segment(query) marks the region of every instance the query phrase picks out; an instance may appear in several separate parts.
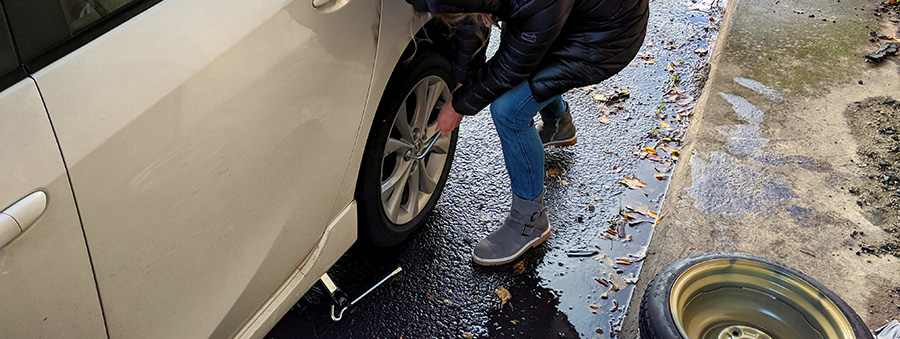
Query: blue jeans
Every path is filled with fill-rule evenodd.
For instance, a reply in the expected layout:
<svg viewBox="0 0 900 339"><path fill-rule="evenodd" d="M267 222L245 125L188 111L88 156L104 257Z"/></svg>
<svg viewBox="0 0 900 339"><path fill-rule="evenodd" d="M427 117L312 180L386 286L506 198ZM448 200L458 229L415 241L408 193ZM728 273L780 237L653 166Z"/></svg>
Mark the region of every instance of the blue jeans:
<svg viewBox="0 0 900 339"><path fill-rule="evenodd" d="M542 142L538 133L534 126L533 118L540 110L544 120L562 117L566 112L566 105L560 94L542 102L537 102L534 98L527 81L526 81L502 95L491 104L490 111L501 142L501 146L511 183L513 193L525 200L535 200L543 191L544 167L544 155Z"/></svg>

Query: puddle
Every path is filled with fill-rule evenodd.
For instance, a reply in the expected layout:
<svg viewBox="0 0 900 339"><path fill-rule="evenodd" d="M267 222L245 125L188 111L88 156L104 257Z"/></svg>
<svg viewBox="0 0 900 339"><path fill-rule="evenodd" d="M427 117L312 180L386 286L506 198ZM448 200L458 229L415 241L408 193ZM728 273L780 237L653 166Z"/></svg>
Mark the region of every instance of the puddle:
<svg viewBox="0 0 900 339"><path fill-rule="evenodd" d="M737 83L761 95L772 102L779 103L783 102L783 97L782 93L755 80L741 77L737 77L732 79Z"/></svg>
<svg viewBox="0 0 900 339"><path fill-rule="evenodd" d="M703 213L722 215L734 219L749 213L760 213L773 206L797 197L792 190L783 183L783 179L766 173L767 165L753 161L745 162L735 156L722 152L710 152L708 161L695 154L691 158L691 173L693 185L685 190L694 198L694 207Z"/></svg>

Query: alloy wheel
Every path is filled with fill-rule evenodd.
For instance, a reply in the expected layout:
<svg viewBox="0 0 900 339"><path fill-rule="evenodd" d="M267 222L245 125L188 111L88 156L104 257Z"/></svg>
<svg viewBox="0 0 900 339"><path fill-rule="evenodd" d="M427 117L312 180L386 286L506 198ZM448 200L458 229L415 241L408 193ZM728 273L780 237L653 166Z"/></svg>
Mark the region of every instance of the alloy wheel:
<svg viewBox="0 0 900 339"><path fill-rule="evenodd" d="M408 223L421 212L435 192L448 157L448 152L451 146L449 137L440 137L426 156L420 160L410 158L409 154L418 155L426 149L428 142L436 133L436 122L439 109L450 100L450 91L444 80L440 77L433 75L420 80L407 94L396 115L391 128L382 158L381 181L381 202L386 216L392 223L400 225Z"/></svg>

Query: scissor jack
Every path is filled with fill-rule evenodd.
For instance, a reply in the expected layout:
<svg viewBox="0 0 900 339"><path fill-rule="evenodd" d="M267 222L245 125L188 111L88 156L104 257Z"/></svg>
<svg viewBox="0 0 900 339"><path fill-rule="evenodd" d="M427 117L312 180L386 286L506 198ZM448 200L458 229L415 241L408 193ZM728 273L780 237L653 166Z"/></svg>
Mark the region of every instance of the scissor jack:
<svg viewBox="0 0 900 339"><path fill-rule="evenodd" d="M327 291L332 303L331 308L331 319L336 322L341 320L344 312L350 307L357 303L361 299L391 278L402 271L402 267L397 267L393 272L371 287L361 295L352 301L349 301L349 297L339 288L328 275L327 273L322 276L320 280ZM337 308L341 309L336 313Z"/></svg>

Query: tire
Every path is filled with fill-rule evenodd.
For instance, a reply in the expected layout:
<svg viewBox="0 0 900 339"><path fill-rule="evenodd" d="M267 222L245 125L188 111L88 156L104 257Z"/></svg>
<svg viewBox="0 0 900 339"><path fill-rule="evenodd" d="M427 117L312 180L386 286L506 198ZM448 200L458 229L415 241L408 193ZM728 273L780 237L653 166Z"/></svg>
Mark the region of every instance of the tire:
<svg viewBox="0 0 900 339"><path fill-rule="evenodd" d="M681 258L665 268L649 283L640 305L639 326L642 339L771 338L822 338L827 339L850 338L873 338L872 334L857 314L834 293L815 280L790 267L762 258L740 253L709 252Z"/></svg>
<svg viewBox="0 0 900 339"><path fill-rule="evenodd" d="M424 150L429 140L435 133L436 118L441 106L449 99L450 88L453 84L449 61L440 54L432 51L419 51L409 63L397 68L389 81L373 122L362 161L357 185L356 198L359 208L360 235L367 243L379 246L393 246L399 244L423 225L434 208L446 182L455 151L459 130L453 132L449 138L440 137L432 150L424 159L409 161L405 156L407 148L412 156ZM432 93L438 94L436 102L430 110L426 108ZM407 165L409 169L408 177L404 175ZM405 119L400 113L405 111ZM412 186L420 187L413 191Z"/></svg>

